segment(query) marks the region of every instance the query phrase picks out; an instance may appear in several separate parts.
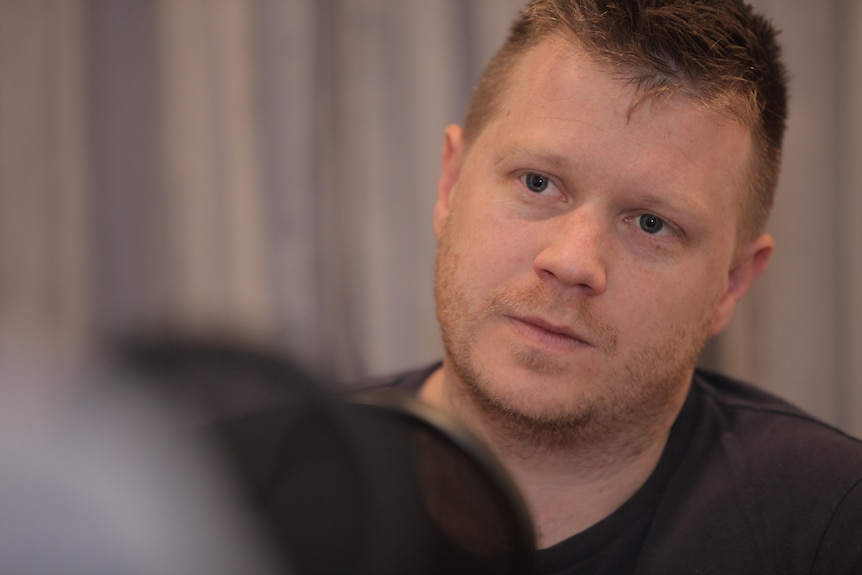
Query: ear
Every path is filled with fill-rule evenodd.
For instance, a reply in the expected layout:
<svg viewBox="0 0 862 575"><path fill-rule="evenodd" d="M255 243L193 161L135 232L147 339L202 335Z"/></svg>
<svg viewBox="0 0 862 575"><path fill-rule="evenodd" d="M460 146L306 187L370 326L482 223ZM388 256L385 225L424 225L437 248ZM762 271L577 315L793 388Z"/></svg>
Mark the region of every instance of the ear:
<svg viewBox="0 0 862 575"><path fill-rule="evenodd" d="M460 176L464 150L463 135L462 129L456 125L451 125L446 128L442 153L442 167L437 186L437 200L433 213L433 228L439 240L446 220L449 214L454 188Z"/></svg>
<svg viewBox="0 0 862 575"><path fill-rule="evenodd" d="M762 234L749 243L737 256L732 267L729 272L729 278L727 290L718 305L711 330L711 335L716 335L726 327L738 302L745 296L755 279L765 271L772 253L774 245L774 239L769 234Z"/></svg>

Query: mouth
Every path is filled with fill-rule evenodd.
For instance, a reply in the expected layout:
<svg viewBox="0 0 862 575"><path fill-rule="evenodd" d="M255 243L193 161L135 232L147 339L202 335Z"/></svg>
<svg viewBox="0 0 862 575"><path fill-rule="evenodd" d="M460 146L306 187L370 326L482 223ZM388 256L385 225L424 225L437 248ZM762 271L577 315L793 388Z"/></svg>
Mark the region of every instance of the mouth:
<svg viewBox="0 0 862 575"><path fill-rule="evenodd" d="M565 350L569 350L587 347L595 347L587 338L569 327L552 323L538 317L526 316L522 317L506 316L517 332L528 340L533 340L546 346Z"/></svg>

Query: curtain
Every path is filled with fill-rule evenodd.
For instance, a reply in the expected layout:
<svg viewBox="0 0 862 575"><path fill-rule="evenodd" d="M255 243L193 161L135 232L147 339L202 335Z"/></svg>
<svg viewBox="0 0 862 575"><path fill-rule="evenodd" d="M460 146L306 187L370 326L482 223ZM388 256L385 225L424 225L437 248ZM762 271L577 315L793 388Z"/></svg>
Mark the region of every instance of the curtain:
<svg viewBox="0 0 862 575"><path fill-rule="evenodd" d="M862 61L857 56L862 53L862 4L854 1L762 0L752 3L768 14L782 31L781 38L791 78L789 120L781 180L769 227L777 242L769 269L736 312L732 325L707 350L709 366L757 382L856 435L862 435L862 228L856 223L862 215Z"/></svg>
<svg viewBox="0 0 862 575"><path fill-rule="evenodd" d="M188 332L232 334L280 349L341 381L415 366L441 355L432 297L434 244L430 223L444 126L461 121L473 83L523 1L513 0L0 0L0 336L84 351L106 338L166 326ZM862 225L862 60L862 5L852 0L760 0L754 3L779 25L792 78L791 117L780 189L770 228L778 244L770 269L738 310L730 327L707 347L702 364L760 384L854 434L862 435Z"/></svg>

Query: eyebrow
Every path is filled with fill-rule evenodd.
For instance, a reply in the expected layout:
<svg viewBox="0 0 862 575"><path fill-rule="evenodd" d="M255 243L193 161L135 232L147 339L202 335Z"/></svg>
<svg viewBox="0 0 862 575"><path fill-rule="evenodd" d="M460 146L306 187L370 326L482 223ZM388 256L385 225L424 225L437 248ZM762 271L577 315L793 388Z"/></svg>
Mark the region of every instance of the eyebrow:
<svg viewBox="0 0 862 575"><path fill-rule="evenodd" d="M512 158L522 159L528 161L539 161L555 168L564 169L571 169L576 165L568 156L545 150L533 151L533 147L521 144L515 144L504 147L495 155L493 161L493 166L497 166L501 163Z"/></svg>
<svg viewBox="0 0 862 575"><path fill-rule="evenodd" d="M687 205L649 191L638 192L638 200L649 206L654 206L662 210L667 210L678 213L683 214L684 217L692 219L700 219L707 211L699 200L695 205Z"/></svg>

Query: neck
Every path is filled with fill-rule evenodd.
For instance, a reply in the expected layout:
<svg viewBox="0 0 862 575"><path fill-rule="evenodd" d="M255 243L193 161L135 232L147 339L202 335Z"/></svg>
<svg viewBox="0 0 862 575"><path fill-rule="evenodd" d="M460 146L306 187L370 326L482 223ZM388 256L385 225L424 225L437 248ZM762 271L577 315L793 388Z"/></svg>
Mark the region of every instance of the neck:
<svg viewBox="0 0 862 575"><path fill-rule="evenodd" d="M538 445L534 439L500 423L498 418L485 417L480 409L463 396L440 369L431 376L420 392L420 399L455 416L486 442L513 478L526 502L537 532L537 542L540 548L548 547L588 528L612 513L639 489L650 475L658 462L668 438L670 428L681 406L684 394L673 411L649 426L611 432L573 434L571 440Z"/></svg>
<svg viewBox="0 0 862 575"><path fill-rule="evenodd" d="M581 446L565 453L547 454L526 459L510 452L494 449L520 489L533 519L540 548L548 547L584 530L604 519L629 499L646 481L658 463L667 439L667 433L654 437L637 451L620 452L618 457L612 451L597 457L594 451Z"/></svg>

